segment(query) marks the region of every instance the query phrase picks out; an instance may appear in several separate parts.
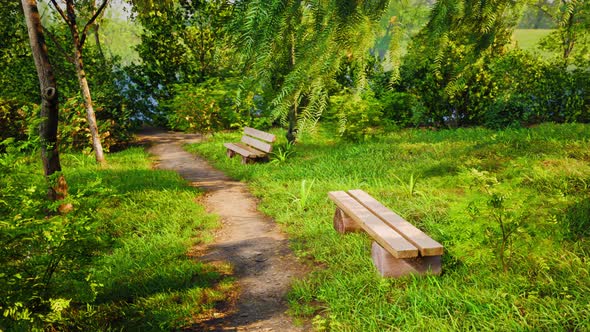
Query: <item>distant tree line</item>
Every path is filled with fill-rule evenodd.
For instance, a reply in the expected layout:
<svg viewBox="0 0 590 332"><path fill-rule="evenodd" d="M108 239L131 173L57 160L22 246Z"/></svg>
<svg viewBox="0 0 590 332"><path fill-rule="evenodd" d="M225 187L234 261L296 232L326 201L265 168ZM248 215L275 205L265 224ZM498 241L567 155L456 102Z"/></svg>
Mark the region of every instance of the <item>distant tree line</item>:
<svg viewBox="0 0 590 332"><path fill-rule="evenodd" d="M313 127L318 120L337 122L343 137L358 139L396 128L410 126L452 127L482 125L494 128L529 125L546 121L567 122L588 120L588 3L580 0L544 1L407 0L394 2L254 1L183 1L156 6L138 19L146 29L138 49L143 62L135 67L131 79L140 101L150 101L140 106L164 124L179 130L207 131L251 125L260 127L278 125L286 127L289 141ZM551 57L518 49L512 36L515 29L524 24L555 28L540 44Z"/></svg>
<svg viewBox="0 0 590 332"><path fill-rule="evenodd" d="M338 122L342 135L357 139L397 127L412 126L448 127L478 125L497 127L532 124L544 121L588 121L588 65L589 25L588 2L579 0L476 1L472 0L334 1L238 1L216 0L204 1L172 0L159 2L136 0L130 2L132 23L144 27L136 50L140 60L126 65L102 49L99 26L105 19L101 1L50 1L44 4L43 21L50 59L60 88L60 144L65 148L90 148L97 153L99 142L107 150L127 141L134 125L146 120L178 130L210 131L247 125L262 127L281 125L287 128L290 140L312 128L318 120ZM27 123L39 103L21 7L13 3L2 8L3 65L0 71L0 81L11 88L0 91L0 116L11 120L3 123L2 139L26 137ZM554 56L548 58L516 48L512 35L516 27L553 28L553 32L541 42L541 47ZM82 116L89 104L96 109L96 130L92 129L92 116ZM77 50L84 55L84 76L75 64ZM79 93L80 77L88 79L88 93ZM76 26L77 21L87 23L95 15L93 24ZM91 34L91 41L80 45Z"/></svg>

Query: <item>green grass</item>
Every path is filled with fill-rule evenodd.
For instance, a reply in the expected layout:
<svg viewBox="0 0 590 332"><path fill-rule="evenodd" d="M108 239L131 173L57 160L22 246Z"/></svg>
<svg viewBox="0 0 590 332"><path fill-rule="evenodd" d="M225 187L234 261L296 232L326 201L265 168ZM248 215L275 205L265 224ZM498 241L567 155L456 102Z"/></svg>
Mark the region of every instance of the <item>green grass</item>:
<svg viewBox="0 0 590 332"><path fill-rule="evenodd" d="M534 51L538 51L538 48L537 48L539 41L553 31L552 29L515 29L513 36L517 43L520 48L525 50Z"/></svg>
<svg viewBox="0 0 590 332"><path fill-rule="evenodd" d="M494 131L482 129L461 129L452 131L408 130L393 133L370 142L356 143L343 142L327 128L303 139L286 161L266 164L241 165L239 159L227 159L222 143L239 139L239 133L216 134L208 143L186 146L190 150L204 156L233 177L248 182L253 192L261 198L260 209L275 218L289 233L297 256L314 267L308 277L295 283L290 294L291 311L293 315L311 318L317 330L362 331L547 330L590 330L590 231L590 126L578 124L556 125L546 124L534 128ZM329 190L363 189L445 245L442 275L437 277L386 279L379 278L370 259L370 239L364 234L339 235L331 228L335 205L326 197ZM500 259L501 235L497 216L515 232L507 240L505 273ZM502 204L492 204L494 198L502 197ZM282 139L283 132L275 131Z"/></svg>
<svg viewBox="0 0 590 332"><path fill-rule="evenodd" d="M147 155L142 149L134 148L108 156L108 167L104 169L96 167L92 157L79 154L66 154L62 156L62 164L69 186L70 198L75 210L67 216L55 216L47 220L71 223L78 234L70 243L74 254L67 252L52 281L51 298L70 300L70 305L63 310L55 310L48 316L36 316L36 311L44 312L23 296L36 293L34 288L21 287L16 294L6 289L0 274L0 294L24 298L26 307L32 308L33 323L22 321L18 324L0 319L0 329L28 330L43 323L46 329L99 331L115 330L157 331L192 327L200 318L209 316L216 307L233 295L234 289L228 266L203 264L190 254L193 246L209 242L212 238L211 230L218 226L217 217L206 214L203 207L195 203L195 199L201 193L191 187L174 172L152 169ZM43 182L40 165L33 158L18 169L13 167L6 177L16 179L27 178L22 182L37 185L35 201L43 196ZM38 245L52 248L52 242L47 243L45 236L73 237L68 233L53 232L49 229L43 229L44 237L38 237ZM17 213L30 213L16 205L14 211L0 209L0 221L16 219ZM9 182L13 187L9 194L0 190L0 202L18 190L17 181ZM12 268L17 272L21 265L15 264ZM0 310L6 305L0 299ZM30 236L37 236L33 229Z"/></svg>

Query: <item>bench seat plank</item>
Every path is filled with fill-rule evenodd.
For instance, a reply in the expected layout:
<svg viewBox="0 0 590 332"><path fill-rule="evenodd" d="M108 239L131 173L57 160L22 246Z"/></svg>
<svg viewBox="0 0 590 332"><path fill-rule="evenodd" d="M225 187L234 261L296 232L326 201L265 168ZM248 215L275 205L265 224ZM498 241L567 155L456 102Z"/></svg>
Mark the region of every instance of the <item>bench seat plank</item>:
<svg viewBox="0 0 590 332"><path fill-rule="evenodd" d="M418 248L422 256L437 256L443 254L443 246L439 243L431 238L413 225L386 207L362 190L350 190L347 192L365 207L379 217L392 228L402 235L411 243Z"/></svg>
<svg viewBox="0 0 590 332"><path fill-rule="evenodd" d="M271 143L275 141L276 138L275 135L249 127L244 127L244 134L266 141Z"/></svg>
<svg viewBox="0 0 590 332"><path fill-rule="evenodd" d="M372 213L347 193L343 191L337 191L333 192L329 192L329 196L336 204L336 205L352 218L383 247L391 253L397 258L409 258L418 256L418 249L383 221Z"/></svg>
<svg viewBox="0 0 590 332"><path fill-rule="evenodd" d="M259 157L267 155L266 154L266 153L255 149L244 144L238 143L224 143L224 146L229 149L245 157L250 158L255 158Z"/></svg>

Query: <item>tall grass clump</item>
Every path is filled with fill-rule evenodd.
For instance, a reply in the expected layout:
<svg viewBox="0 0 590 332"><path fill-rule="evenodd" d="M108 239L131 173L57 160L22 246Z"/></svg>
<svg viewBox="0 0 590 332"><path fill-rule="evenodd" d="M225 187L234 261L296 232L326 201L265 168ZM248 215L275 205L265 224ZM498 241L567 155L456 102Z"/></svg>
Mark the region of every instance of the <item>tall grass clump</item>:
<svg viewBox="0 0 590 332"><path fill-rule="evenodd" d="M587 230L590 226L590 126L582 124L543 124L535 127L499 131L477 128L450 130L411 129L394 132L365 141L353 143L339 139L335 130L325 127L298 142L296 154L283 163L244 165L225 157L222 143L236 139L240 133L227 133L214 136L210 141L187 148L204 156L235 178L249 182L251 190L261 198L260 209L272 216L289 232L297 256L316 267L307 277L295 283L289 297L292 314L310 318L316 330L365 331L545 330L590 330L590 234ZM370 259L370 238L364 234L338 235L331 227L335 206L327 197L327 191L362 188L444 245L443 275L433 277L383 279L377 275ZM304 209L293 199L306 188Z"/></svg>
<svg viewBox="0 0 590 332"><path fill-rule="evenodd" d="M186 184L176 173L152 169L143 149L134 148L109 156L109 167L100 169L89 156L81 154L65 154L61 158L70 193L67 199L74 207L73 212L63 215L50 212L56 208L45 200L45 184L41 168L34 152L10 150L0 156L2 172L0 197L0 330L13 331L48 330L85 330L89 331L124 330L158 331L192 326L209 315L217 304L232 294L232 283L228 276L228 267L207 265L190 257L191 247L211 240L211 231L217 224L216 219L206 213L194 200L200 193Z"/></svg>

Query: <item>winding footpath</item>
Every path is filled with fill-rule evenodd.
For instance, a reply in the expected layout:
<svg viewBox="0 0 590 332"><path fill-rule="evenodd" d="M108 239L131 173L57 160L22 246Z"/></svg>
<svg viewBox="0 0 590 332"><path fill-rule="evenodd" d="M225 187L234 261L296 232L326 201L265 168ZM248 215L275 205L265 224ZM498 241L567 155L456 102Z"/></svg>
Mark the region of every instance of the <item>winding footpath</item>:
<svg viewBox="0 0 590 332"><path fill-rule="evenodd" d="M279 229L274 221L256 210L256 200L250 193L244 183L231 180L220 171L213 168L204 160L187 152L182 149L182 144L200 142L201 136L193 134L185 134L155 130L145 130L140 135L140 140L150 145L149 152L157 158L156 168L176 171L193 186L200 188L205 191L204 198L200 202L204 204L208 212L219 215L223 226L217 233L214 243L208 245L203 254L199 259L206 262L229 262L233 268L233 272L238 284L239 294L234 308L230 308L229 314L221 318L214 318L186 330L195 331L308 331L308 326L295 326L290 317L285 314L287 307L285 297L293 278L303 277L305 269L295 258L289 247L287 237Z"/></svg>

